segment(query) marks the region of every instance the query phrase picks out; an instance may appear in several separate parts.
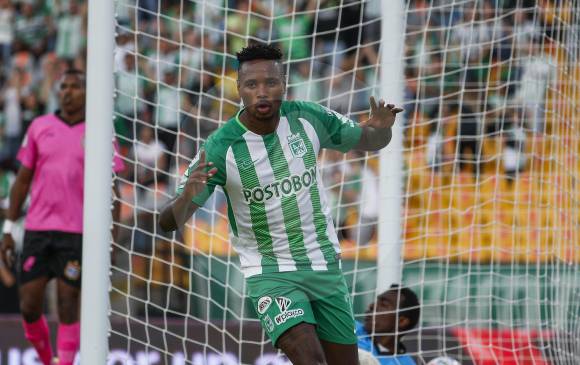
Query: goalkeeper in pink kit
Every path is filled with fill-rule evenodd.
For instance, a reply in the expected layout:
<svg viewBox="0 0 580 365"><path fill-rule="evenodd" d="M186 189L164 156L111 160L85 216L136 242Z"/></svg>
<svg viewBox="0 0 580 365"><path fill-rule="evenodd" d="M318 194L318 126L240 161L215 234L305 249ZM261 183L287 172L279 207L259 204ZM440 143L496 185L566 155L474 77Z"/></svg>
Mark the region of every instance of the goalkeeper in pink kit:
<svg viewBox="0 0 580 365"><path fill-rule="evenodd" d="M26 217L23 250L18 264L20 285L19 296L25 336L35 348L43 365L52 364L53 352L51 346L49 329L43 311L44 293L48 280L57 278L59 326L57 336L58 365L72 365L80 342L80 326L79 322L82 255L85 118L85 74L78 70L67 70L62 77L58 96L61 109L52 114L40 116L33 121L28 130L17 157L21 165L10 193L10 201L4 226L1 250L1 258L8 266L13 264L14 241L12 237L12 226L21 214L22 205L30 191L30 206ZM123 164L116 152L114 160L115 173L123 169ZM117 221L119 210L116 205L113 218Z"/></svg>

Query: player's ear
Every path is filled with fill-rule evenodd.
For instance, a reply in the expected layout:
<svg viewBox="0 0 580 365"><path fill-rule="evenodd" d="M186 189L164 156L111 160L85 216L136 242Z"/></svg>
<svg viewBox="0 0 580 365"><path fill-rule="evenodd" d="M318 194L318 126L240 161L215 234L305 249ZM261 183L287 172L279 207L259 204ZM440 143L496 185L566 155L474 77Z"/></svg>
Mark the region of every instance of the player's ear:
<svg viewBox="0 0 580 365"><path fill-rule="evenodd" d="M398 331L405 331L407 330L409 325L410 325L410 319L404 316L399 316Z"/></svg>

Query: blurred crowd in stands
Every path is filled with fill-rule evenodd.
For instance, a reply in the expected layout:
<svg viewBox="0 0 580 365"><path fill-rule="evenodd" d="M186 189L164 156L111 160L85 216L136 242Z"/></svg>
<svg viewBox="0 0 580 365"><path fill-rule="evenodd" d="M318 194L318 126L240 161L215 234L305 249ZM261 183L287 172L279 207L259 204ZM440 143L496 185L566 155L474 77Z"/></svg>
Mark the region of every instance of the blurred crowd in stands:
<svg viewBox="0 0 580 365"><path fill-rule="evenodd" d="M291 1L243 0L116 0L116 71L115 128L122 152L129 167L121 178L125 203L123 218L126 227L139 227L126 234L124 238L149 253L155 213L173 192L176 176L180 175L204 138L239 109L235 79L235 52L249 42L278 42L287 60L288 98L313 100L359 121L368 117L368 96L379 95L380 47L389 47L387 35L381 45L381 0L297 0ZM404 145L408 170L424 166L442 174L467 171L477 177L486 171L514 177L529 166L526 148L531 137L551 132L545 120L547 92L557 81L553 45L569 42L567 49L576 49L560 26L568 15L551 0L483 0L452 3L442 0L406 0L406 23L404 51ZM18 166L15 157L28 125L38 115L55 111L57 82L66 68L85 69L87 2L79 0L0 0L0 199L4 210L11 180ZM378 212L377 159L352 151L348 156L328 151L322 157L323 175L342 238L363 245L373 239ZM225 201L218 197L219 212ZM412 198L411 186L406 192Z"/></svg>
<svg viewBox="0 0 580 365"><path fill-rule="evenodd" d="M486 140L501 137L503 168L500 172L512 174L526 167L526 136L550 133L545 124L546 99L550 90L555 91L557 79L557 68L555 56L556 44L563 41L565 21L556 18L567 9L562 2L559 9L550 1L489 1L467 2L461 7L444 7L432 10L433 2L418 0L407 18L407 35L405 43L406 81L405 99L408 103L407 145L414 147L423 144L428 145L426 160L435 168L451 169L456 165L460 170L469 169L478 174L499 149L485 149ZM578 48L570 43L571 51Z"/></svg>

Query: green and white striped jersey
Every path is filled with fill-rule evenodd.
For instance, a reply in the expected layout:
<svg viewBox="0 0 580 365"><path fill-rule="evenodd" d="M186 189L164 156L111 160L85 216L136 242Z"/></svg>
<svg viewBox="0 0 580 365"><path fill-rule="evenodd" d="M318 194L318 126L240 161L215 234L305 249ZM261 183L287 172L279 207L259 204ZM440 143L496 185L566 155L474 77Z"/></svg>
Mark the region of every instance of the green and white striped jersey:
<svg viewBox="0 0 580 365"><path fill-rule="evenodd" d="M360 140L361 128L354 122L340 114L311 102L286 101L282 103L280 121L276 131L267 135L258 135L248 130L239 120L239 113L211 135L202 148L206 151L206 161L212 161L218 172L209 181L204 191L191 200L197 205L202 207L218 184L222 187L227 200L232 245L239 254L242 271L246 277L266 273L302 270L327 270L329 264L335 264L339 259L340 247L330 213L317 163L317 157L321 148L330 148L345 152L353 148ZM199 151L182 178L176 193L181 194L190 172L197 167L199 157Z"/></svg>

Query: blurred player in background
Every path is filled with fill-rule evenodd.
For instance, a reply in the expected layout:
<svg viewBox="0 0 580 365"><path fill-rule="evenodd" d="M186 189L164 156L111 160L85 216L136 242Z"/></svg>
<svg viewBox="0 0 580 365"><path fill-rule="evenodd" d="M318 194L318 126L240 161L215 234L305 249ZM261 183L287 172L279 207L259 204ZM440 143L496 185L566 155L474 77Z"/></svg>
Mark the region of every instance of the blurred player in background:
<svg viewBox="0 0 580 365"><path fill-rule="evenodd" d="M333 111L311 102L284 101L286 80L281 50L269 45L253 45L243 49L237 54L239 63L237 87L244 106L237 115L210 136L187 170L177 190L177 195L160 214L160 225L166 231L174 230L185 223L197 209L203 205L218 185L222 187L228 200L232 243L240 256L242 270L247 280L248 292L263 326L274 345L282 350L294 365L332 364L357 365L358 361L357 341L350 296L341 268L340 246L324 194L317 161L318 152L324 147L344 152L354 149L375 151L385 147L391 140L391 128L402 109L371 99L371 118L358 124Z"/></svg>
<svg viewBox="0 0 580 365"><path fill-rule="evenodd" d="M9 202L10 185L12 185L14 177L12 172L2 164L0 164L0 221L4 221ZM5 288L7 289L13 287L16 280L12 272L5 264L3 260L0 260L0 293L6 295L1 291Z"/></svg>
<svg viewBox="0 0 580 365"><path fill-rule="evenodd" d="M85 119L85 74L81 71L72 69L65 72L60 82L59 97L60 109L53 114L41 116L34 120L28 130L17 157L21 164L10 193L9 204L3 228L4 234L1 249L1 258L8 266L13 264L14 242L12 234L15 220L20 216L22 207L29 191L31 195L30 206L26 217L23 250L19 264L20 295L20 308L24 321L25 336L35 348L43 365L51 365L52 355L49 329L43 313L44 294L47 283L53 277L57 278L59 324L57 338L58 365L71 365L79 346L80 338L79 314L82 256ZM116 172L123 168L123 163L116 154L114 166ZM119 207L115 206L113 219L118 221Z"/></svg>
<svg viewBox="0 0 580 365"><path fill-rule="evenodd" d="M415 293L407 287L400 287L394 284L391 288L378 296L375 302L369 306L363 323L357 322L356 329L359 349L369 352L376 357L381 365L415 365L415 361L410 356L406 355L406 350L401 341L404 335L418 324L420 313L420 307L418 299Z"/></svg>

